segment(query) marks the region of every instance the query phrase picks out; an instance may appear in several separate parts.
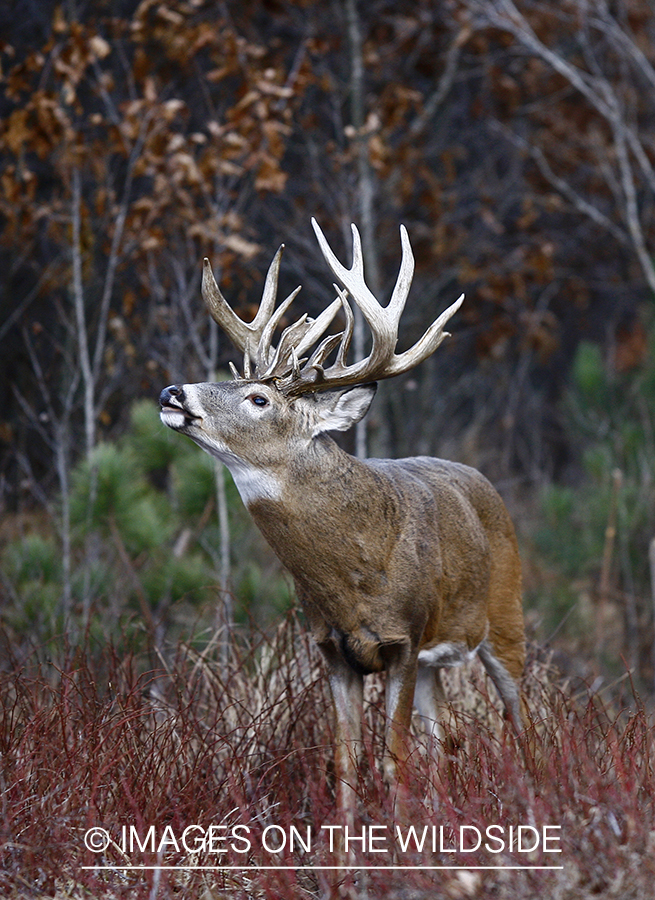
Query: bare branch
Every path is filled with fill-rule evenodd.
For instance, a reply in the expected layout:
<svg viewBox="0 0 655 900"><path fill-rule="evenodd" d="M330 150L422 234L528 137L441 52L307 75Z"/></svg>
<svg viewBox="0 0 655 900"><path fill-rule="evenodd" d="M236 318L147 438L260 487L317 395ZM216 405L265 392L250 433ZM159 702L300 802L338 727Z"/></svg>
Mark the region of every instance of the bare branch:
<svg viewBox="0 0 655 900"><path fill-rule="evenodd" d="M95 442L95 411L94 380L89 351L82 272L81 215L81 178L79 169L76 165L72 171L72 283L71 287L75 312L77 339L84 394L84 407L86 450L87 456L92 452Z"/></svg>
<svg viewBox="0 0 655 900"><path fill-rule="evenodd" d="M639 213L638 202L633 170L630 162L627 145L627 136L621 121L617 121L614 131L614 143L621 175L621 181L625 198L625 216L627 224L638 259L651 291L655 294L655 269L651 255L647 249Z"/></svg>
<svg viewBox="0 0 655 900"><path fill-rule="evenodd" d="M558 176L552 169L543 151L538 147L530 143L510 129L496 121L493 127L518 148L527 152L537 165L544 178L578 210L608 231L621 243L625 245L629 243L628 235L594 205L586 200L564 179Z"/></svg>
<svg viewBox="0 0 655 900"><path fill-rule="evenodd" d="M611 129L615 162L618 172L615 180L609 172L604 176L617 197L615 182L620 185L619 208L627 227L627 233L649 287L655 294L655 266L647 246L640 208L638 174L643 177L651 193L655 193L655 171L635 124L629 121L625 107L610 79L603 74L593 47L587 40L587 55L595 75L571 63L540 40L525 17L512 0L466 0L466 7L477 15L477 24L484 23L512 34L526 50L544 61L586 99ZM638 47L613 19L606 3L592 4L593 15L585 2L579 2L580 13L592 27L608 34L651 83L655 85L655 71ZM579 195L566 181L554 174L541 149L530 148L530 153L546 178L581 211L625 243L626 235L614 225L595 207Z"/></svg>
<svg viewBox="0 0 655 900"><path fill-rule="evenodd" d="M410 137L415 138L425 129L444 102L454 83L457 72L462 49L472 31L468 27L461 30L449 47L446 55L445 66L434 91L427 100L421 112L410 125L409 132Z"/></svg>

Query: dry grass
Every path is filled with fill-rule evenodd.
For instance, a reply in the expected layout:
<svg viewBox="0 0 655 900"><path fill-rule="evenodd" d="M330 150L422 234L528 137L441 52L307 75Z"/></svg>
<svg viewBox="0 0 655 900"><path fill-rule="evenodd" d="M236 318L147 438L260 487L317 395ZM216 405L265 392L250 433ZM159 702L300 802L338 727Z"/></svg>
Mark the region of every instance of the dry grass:
<svg viewBox="0 0 655 900"><path fill-rule="evenodd" d="M341 824L334 806L329 701L317 654L295 620L289 620L272 637L234 646L230 665L220 666L211 652L202 656L181 645L172 658L153 667L126 651L78 649L57 666L34 658L3 667L0 692L1 810L0 892L4 897L108 898L322 898L343 874L316 868L337 863L322 826ZM400 898L650 898L655 874L655 785L652 725L637 701L630 712L616 713L595 698L570 696L543 662L530 662L524 683L538 738L522 749L504 733L481 671L452 674L448 688L456 700L448 729L448 752L436 762L417 739L407 772L409 790L399 822L393 822L393 803L379 775L383 725L381 683L373 679L367 690L367 744L360 776L357 833L379 838L377 844L356 852L355 896ZM460 825L470 837L492 825L502 828L559 826L561 854L479 850L464 853L456 846ZM185 849L180 840L185 827L212 825L222 855L193 847L193 831ZM84 834L92 827L105 828L113 843L97 854L85 848ZM422 851L411 844L403 852L395 828L404 837L410 824L429 833ZM122 846L122 829L133 826L145 848ZM312 847L288 846L293 827ZM436 836L443 826L444 850L430 847L433 825ZM557 865L557 869L514 869L510 866ZM417 866L468 866L427 871ZM283 838L288 844L280 853L272 852ZM83 868L96 865L113 866L105 871ZM144 840L151 826L154 843ZM180 868L212 865L223 869ZM401 864L412 869L380 869ZM275 870L255 867L290 866Z"/></svg>

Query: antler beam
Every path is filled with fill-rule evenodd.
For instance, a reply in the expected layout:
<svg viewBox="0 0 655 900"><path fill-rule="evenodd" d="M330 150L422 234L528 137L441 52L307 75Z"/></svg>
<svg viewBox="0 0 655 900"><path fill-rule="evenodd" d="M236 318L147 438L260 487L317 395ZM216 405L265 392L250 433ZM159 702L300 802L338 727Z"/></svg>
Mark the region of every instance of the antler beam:
<svg viewBox="0 0 655 900"><path fill-rule="evenodd" d="M322 372L320 387L343 386L388 378L406 371L415 366L433 353L448 333L444 329L447 322L463 303L464 295L443 312L414 346L400 355L395 353L400 319L409 293L414 271L414 259L406 228L400 227L402 258L399 273L388 306L383 308L365 283L361 240L357 227L351 224L353 239L353 264L349 270L335 256L316 220L312 218L312 223L320 248L328 265L359 308L372 333L372 350L367 358L349 365L344 364L350 336L347 329L344 335L342 348L334 365ZM348 307L346 295L339 291L344 310Z"/></svg>
<svg viewBox="0 0 655 900"><path fill-rule="evenodd" d="M312 218L312 225L325 260L344 290L335 285L338 297L314 320L304 315L282 332L276 349L272 342L274 332L299 291L299 286L276 308L279 270L284 244L279 248L268 270L261 302L253 321L247 324L235 314L224 298L215 280L208 259L204 260L202 294L210 313L244 356L244 377L250 378L254 367L254 378L275 381L286 394L299 394L369 382L391 377L411 369L433 353L446 336L445 325L463 303L463 294L439 316L412 348L400 354L395 353L400 319L409 293L414 271L414 260L407 232L404 226L400 228L402 255L399 273L388 306L382 307L365 282L361 239L356 226L352 224L353 244L353 264L349 270L335 256L317 222ZM348 294L360 310L372 333L372 348L368 357L350 364L346 362L353 332L354 317L348 301ZM346 323L343 333L323 337L339 309L343 309ZM338 346L335 362L325 369L324 363ZM308 360L301 357L318 343Z"/></svg>

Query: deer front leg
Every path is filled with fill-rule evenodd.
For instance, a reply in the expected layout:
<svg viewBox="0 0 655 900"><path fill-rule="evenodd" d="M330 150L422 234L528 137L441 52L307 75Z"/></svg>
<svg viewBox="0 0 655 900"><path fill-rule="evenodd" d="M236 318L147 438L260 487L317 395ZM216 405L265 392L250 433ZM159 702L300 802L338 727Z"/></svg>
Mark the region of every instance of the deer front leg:
<svg viewBox="0 0 655 900"><path fill-rule="evenodd" d="M396 777L396 763L402 765L407 757L412 708L417 676L417 651L407 643L399 643L385 647L387 677L386 688L386 750L384 764L384 773L387 784L391 787Z"/></svg>
<svg viewBox="0 0 655 900"><path fill-rule="evenodd" d="M330 689L335 712L336 726L335 766L337 809L346 816L346 824L354 825L356 771L361 749L363 702L363 676L352 669L341 656L333 644L330 642L318 645L327 664Z"/></svg>

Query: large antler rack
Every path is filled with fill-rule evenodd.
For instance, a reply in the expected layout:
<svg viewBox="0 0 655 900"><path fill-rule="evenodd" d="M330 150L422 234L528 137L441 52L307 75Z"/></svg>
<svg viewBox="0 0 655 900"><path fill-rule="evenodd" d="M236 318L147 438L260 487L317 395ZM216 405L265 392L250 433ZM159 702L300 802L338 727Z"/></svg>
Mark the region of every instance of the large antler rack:
<svg viewBox="0 0 655 900"><path fill-rule="evenodd" d="M305 314L293 325L284 330L277 348L272 345L273 333L301 288L297 288L275 309L280 264L284 246L281 244L268 270L261 302L252 323L246 323L235 314L223 296L214 278L209 260L205 258L203 263L202 294L210 314L226 333L234 345L244 356L244 378L271 379L282 377L295 367L299 357L315 344L331 323L341 305L339 297L314 320Z"/></svg>
<svg viewBox="0 0 655 900"><path fill-rule="evenodd" d="M275 381L285 393L293 395L370 382L394 376L412 368L432 354L447 335L445 325L463 302L464 294L439 316L412 348L400 354L395 353L400 319L407 299L414 271L414 260L406 228L401 226L402 260L397 280L388 306L382 307L365 283L361 240L356 226L352 224L353 242L353 264L349 270L334 255L316 221L311 219L324 259L345 290L335 285L338 296L315 320L303 315L298 321L284 329L276 348L272 345L273 334L301 287L294 291L275 309L280 262L284 245L279 248L268 270L261 302L253 321L249 324L240 319L227 304L216 283L208 259L204 260L202 293L211 315L228 335L238 350L244 354L244 379ZM347 359L354 328L354 318L347 295L355 301L372 333L372 351L365 359L348 364ZM322 337L341 307L345 317L345 327L342 333ZM334 363L325 369L325 362L338 346ZM302 356L317 344L309 359Z"/></svg>

